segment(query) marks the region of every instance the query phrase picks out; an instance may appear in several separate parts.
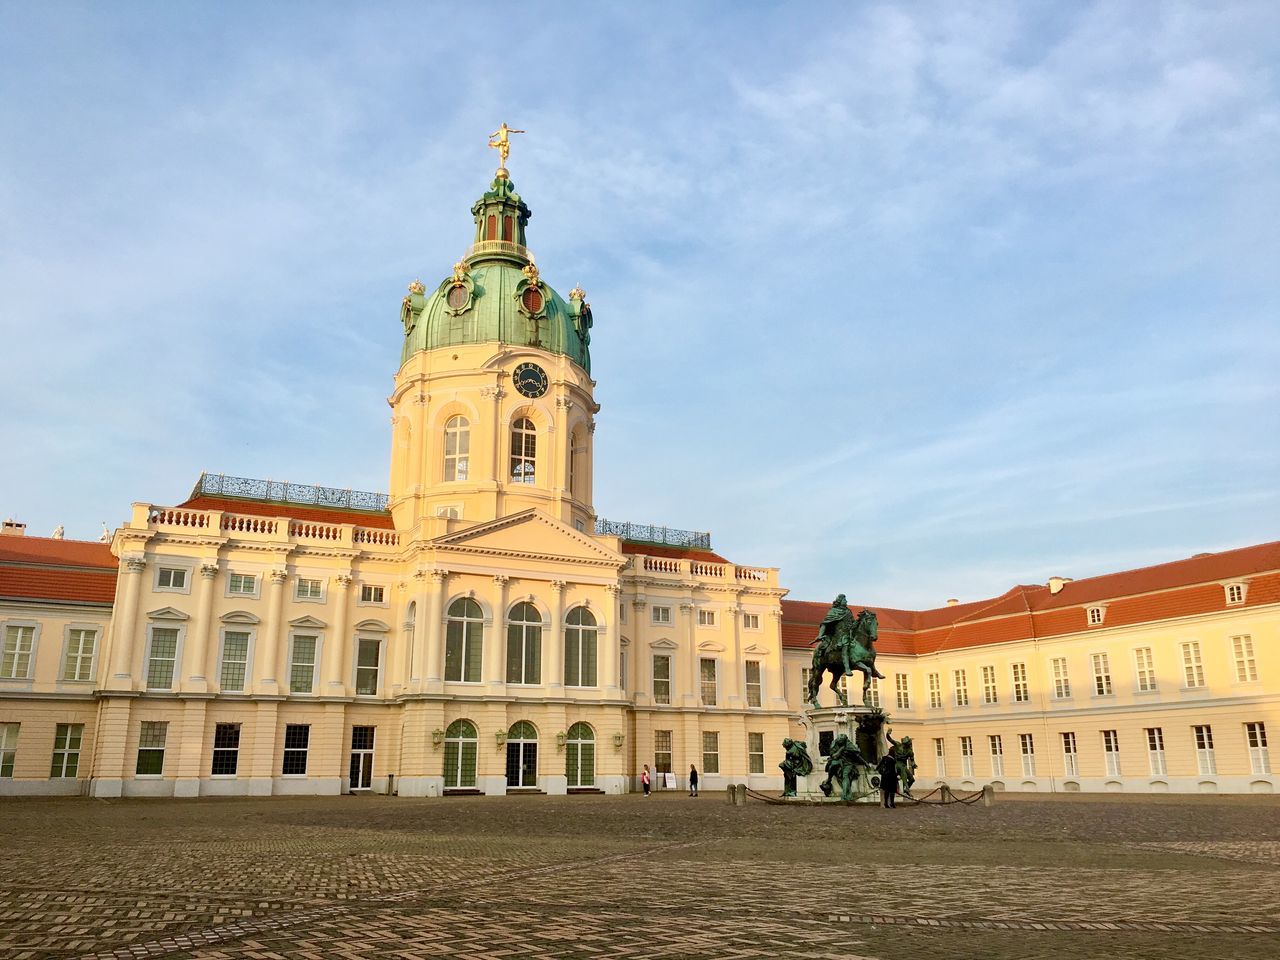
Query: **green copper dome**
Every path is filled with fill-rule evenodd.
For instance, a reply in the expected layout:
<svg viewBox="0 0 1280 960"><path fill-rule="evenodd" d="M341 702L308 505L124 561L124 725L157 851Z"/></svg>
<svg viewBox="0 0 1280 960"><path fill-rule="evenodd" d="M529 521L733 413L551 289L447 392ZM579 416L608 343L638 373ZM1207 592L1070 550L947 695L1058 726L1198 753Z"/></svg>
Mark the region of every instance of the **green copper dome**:
<svg viewBox="0 0 1280 960"><path fill-rule="evenodd" d="M473 247L431 293L416 280L402 303L401 320L406 331L401 364L416 352L447 346L491 342L530 346L567 356L590 374L589 342L593 317L580 289L573 290L567 301L542 280L525 245L525 227L531 213L501 170L499 175L472 209L476 229Z"/></svg>

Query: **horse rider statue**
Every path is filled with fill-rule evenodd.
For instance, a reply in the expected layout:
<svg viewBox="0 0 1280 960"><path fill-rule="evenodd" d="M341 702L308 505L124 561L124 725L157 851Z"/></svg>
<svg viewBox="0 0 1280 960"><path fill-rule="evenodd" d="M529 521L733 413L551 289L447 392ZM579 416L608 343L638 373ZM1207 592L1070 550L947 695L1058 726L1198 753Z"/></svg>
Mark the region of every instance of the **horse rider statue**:
<svg viewBox="0 0 1280 960"><path fill-rule="evenodd" d="M863 705L867 705L872 679L885 679L875 667L876 654L874 646L878 630L877 616L873 611L864 609L855 617L847 604L846 596L840 593L826 615L812 644L818 644L814 652L806 699L814 708L818 708L817 694L825 673L831 673L830 689L835 692L841 706L848 706L848 698L838 685L840 679L857 671L864 674Z"/></svg>

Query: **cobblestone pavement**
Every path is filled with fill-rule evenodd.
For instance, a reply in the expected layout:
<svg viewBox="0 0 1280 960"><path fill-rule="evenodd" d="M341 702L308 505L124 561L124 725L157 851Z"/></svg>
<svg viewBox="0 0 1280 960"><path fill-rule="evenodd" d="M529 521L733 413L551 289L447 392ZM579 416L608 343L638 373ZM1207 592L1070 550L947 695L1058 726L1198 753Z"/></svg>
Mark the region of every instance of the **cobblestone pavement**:
<svg viewBox="0 0 1280 960"><path fill-rule="evenodd" d="M74 956L248 960L332 958L802 957L886 960L924 952L960 958L1185 957L1275 958L1280 945L1280 802L1254 797L1002 797L994 807L921 808L728 806L721 797L652 796L408 799L368 797L177 801L8 800L0 802L0 960Z"/></svg>

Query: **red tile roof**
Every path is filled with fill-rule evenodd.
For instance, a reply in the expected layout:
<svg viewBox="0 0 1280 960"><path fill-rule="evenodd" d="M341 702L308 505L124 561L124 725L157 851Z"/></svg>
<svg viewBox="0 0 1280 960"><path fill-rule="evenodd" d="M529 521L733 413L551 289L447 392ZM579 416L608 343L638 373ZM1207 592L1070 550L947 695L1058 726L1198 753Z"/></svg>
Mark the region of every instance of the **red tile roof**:
<svg viewBox="0 0 1280 960"><path fill-rule="evenodd" d="M996 598L921 611L909 611L871 606L878 614L880 642L877 649L889 653L925 654L945 650L1087 631L1087 606L1105 605L1103 628L1195 615L1227 609L1223 583L1237 579L1248 583L1245 607L1280 602L1280 545L1278 541L1069 582L1055 595L1044 585L1017 585ZM782 639L784 647L807 648L830 604L783 600ZM855 611L863 605L849 604Z"/></svg>
<svg viewBox="0 0 1280 960"><path fill-rule="evenodd" d="M20 537L0 537L0 599L51 601L79 604L109 605L113 602L117 572L117 562L108 545L100 543L24 536Z"/></svg>
<svg viewBox="0 0 1280 960"><path fill-rule="evenodd" d="M622 553L674 559L688 559L701 562L716 563L729 563L727 559L709 550L662 545L636 541L622 540L621 545Z"/></svg>
<svg viewBox="0 0 1280 960"><path fill-rule="evenodd" d="M353 524L361 527L381 529L394 529L394 523L390 511L365 511L318 507L273 501L263 501L202 495L198 495L176 506L194 510L218 510L231 513L271 517L282 517L319 523L340 524Z"/></svg>

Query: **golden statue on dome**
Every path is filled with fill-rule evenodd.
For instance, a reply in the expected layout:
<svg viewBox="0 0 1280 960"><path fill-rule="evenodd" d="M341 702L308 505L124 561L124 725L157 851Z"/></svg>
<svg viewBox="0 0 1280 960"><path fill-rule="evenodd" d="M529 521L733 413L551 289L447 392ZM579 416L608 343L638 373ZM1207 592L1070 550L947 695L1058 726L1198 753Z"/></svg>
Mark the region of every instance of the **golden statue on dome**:
<svg viewBox="0 0 1280 960"><path fill-rule="evenodd" d="M509 154L510 147L509 134L522 134L527 131L510 128L504 121L496 132L491 133L487 146L499 150L500 160L500 165L496 173L497 178L507 179L509 175L505 165Z"/></svg>

